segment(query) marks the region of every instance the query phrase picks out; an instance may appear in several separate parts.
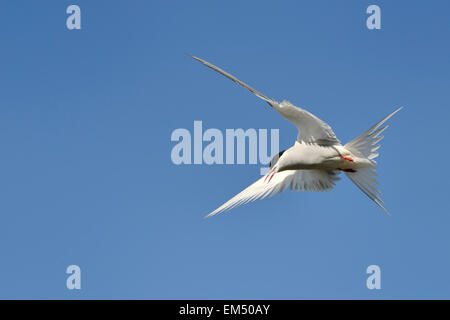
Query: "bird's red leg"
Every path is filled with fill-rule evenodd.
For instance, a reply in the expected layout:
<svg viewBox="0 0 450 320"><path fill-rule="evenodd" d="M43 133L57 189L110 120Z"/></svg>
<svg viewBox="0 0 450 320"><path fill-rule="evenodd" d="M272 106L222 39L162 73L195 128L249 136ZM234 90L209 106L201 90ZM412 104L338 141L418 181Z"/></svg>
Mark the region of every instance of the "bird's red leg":
<svg viewBox="0 0 450 320"><path fill-rule="evenodd" d="M273 167L267 174L264 180L265 182L267 179L268 178L270 179L266 182L268 183L270 182L274 175L277 171L277 168L275 167Z"/></svg>
<svg viewBox="0 0 450 320"><path fill-rule="evenodd" d="M353 162L354 160L352 158L340 155L341 158L348 161Z"/></svg>
<svg viewBox="0 0 450 320"><path fill-rule="evenodd" d="M268 184L270 182L276 172L275 170L274 173L273 171L268 181Z"/></svg>
<svg viewBox="0 0 450 320"><path fill-rule="evenodd" d="M273 168L271 169L270 169L268 173L266 175L264 181L264 183L272 172L274 168Z"/></svg>

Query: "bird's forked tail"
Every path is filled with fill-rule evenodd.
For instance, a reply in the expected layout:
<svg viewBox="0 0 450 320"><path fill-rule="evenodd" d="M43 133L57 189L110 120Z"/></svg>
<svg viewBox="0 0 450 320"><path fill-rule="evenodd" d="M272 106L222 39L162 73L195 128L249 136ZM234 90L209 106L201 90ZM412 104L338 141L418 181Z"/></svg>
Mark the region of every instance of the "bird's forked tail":
<svg viewBox="0 0 450 320"><path fill-rule="evenodd" d="M402 107L400 107L382 120L345 145L344 147L358 157L367 158L372 162L373 166L365 168L359 169L355 172L345 172L349 179L353 181L357 186L361 190L371 199L382 208L385 212L389 214L388 210L382 205L383 201L380 197L381 193L376 185L378 183L376 179L376 162L373 160L379 155L377 151L380 147L379 143L384 137L379 135L386 129L387 129L389 125L383 126L384 123L396 113L402 109Z"/></svg>

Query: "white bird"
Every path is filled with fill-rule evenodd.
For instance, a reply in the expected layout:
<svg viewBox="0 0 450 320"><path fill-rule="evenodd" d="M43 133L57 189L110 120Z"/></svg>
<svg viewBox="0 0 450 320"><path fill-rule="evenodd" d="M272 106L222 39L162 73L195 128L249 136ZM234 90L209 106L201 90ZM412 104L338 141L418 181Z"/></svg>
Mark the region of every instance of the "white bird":
<svg viewBox="0 0 450 320"><path fill-rule="evenodd" d="M356 138L343 146L329 125L309 112L292 104L285 100L278 102L267 97L230 74L202 59L192 56L195 59L247 89L266 102L286 119L294 123L298 130L297 139L292 147L281 152L271 160L270 170L267 174L207 215L208 217L255 200L281 193L288 187L292 190L311 191L330 191L339 179L338 175L342 170L356 185L362 191L388 214L388 210L382 205L381 193L376 186L376 163L374 159L379 156L377 149L381 146L377 145L383 137L379 135L389 126L382 127L384 123L403 107L399 108Z"/></svg>

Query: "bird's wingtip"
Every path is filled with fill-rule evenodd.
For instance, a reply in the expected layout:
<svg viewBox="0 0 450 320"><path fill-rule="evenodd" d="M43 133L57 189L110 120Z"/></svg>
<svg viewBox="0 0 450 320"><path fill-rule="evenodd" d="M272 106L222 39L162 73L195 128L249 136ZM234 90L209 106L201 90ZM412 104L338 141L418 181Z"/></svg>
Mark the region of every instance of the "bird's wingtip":
<svg viewBox="0 0 450 320"><path fill-rule="evenodd" d="M215 214L216 213L212 212L208 214L203 217L205 219L207 219L215 215Z"/></svg>
<svg viewBox="0 0 450 320"><path fill-rule="evenodd" d="M385 213L390 216L392 216L390 212L379 202L381 201L375 200L375 202L378 206L382 208Z"/></svg>
<svg viewBox="0 0 450 320"><path fill-rule="evenodd" d="M189 56L194 59L199 61L203 61L201 59L194 55L186 52L184 53L188 56Z"/></svg>

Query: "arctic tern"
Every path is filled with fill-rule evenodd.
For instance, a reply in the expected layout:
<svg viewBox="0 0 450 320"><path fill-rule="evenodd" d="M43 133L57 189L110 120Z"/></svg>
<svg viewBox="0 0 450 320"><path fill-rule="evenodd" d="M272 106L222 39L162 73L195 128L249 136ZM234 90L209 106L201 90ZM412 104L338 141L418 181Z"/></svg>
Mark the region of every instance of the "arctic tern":
<svg viewBox="0 0 450 320"><path fill-rule="evenodd" d="M286 119L292 122L298 129L297 138L293 146L286 150L280 152L272 159L269 172L264 176L210 213L208 217L255 200L281 193L287 188L298 191L327 191L333 188L340 172L344 172L351 181L382 209L389 214L380 197L381 193L376 186L376 163L374 159L378 156L379 142L384 137L379 135L388 127L383 124L403 107L398 108L379 122L345 145L342 145L329 125L314 115L304 109L295 106L286 100L279 102L269 98L225 71L202 59L191 55L196 60L226 77L245 88L266 102Z"/></svg>

